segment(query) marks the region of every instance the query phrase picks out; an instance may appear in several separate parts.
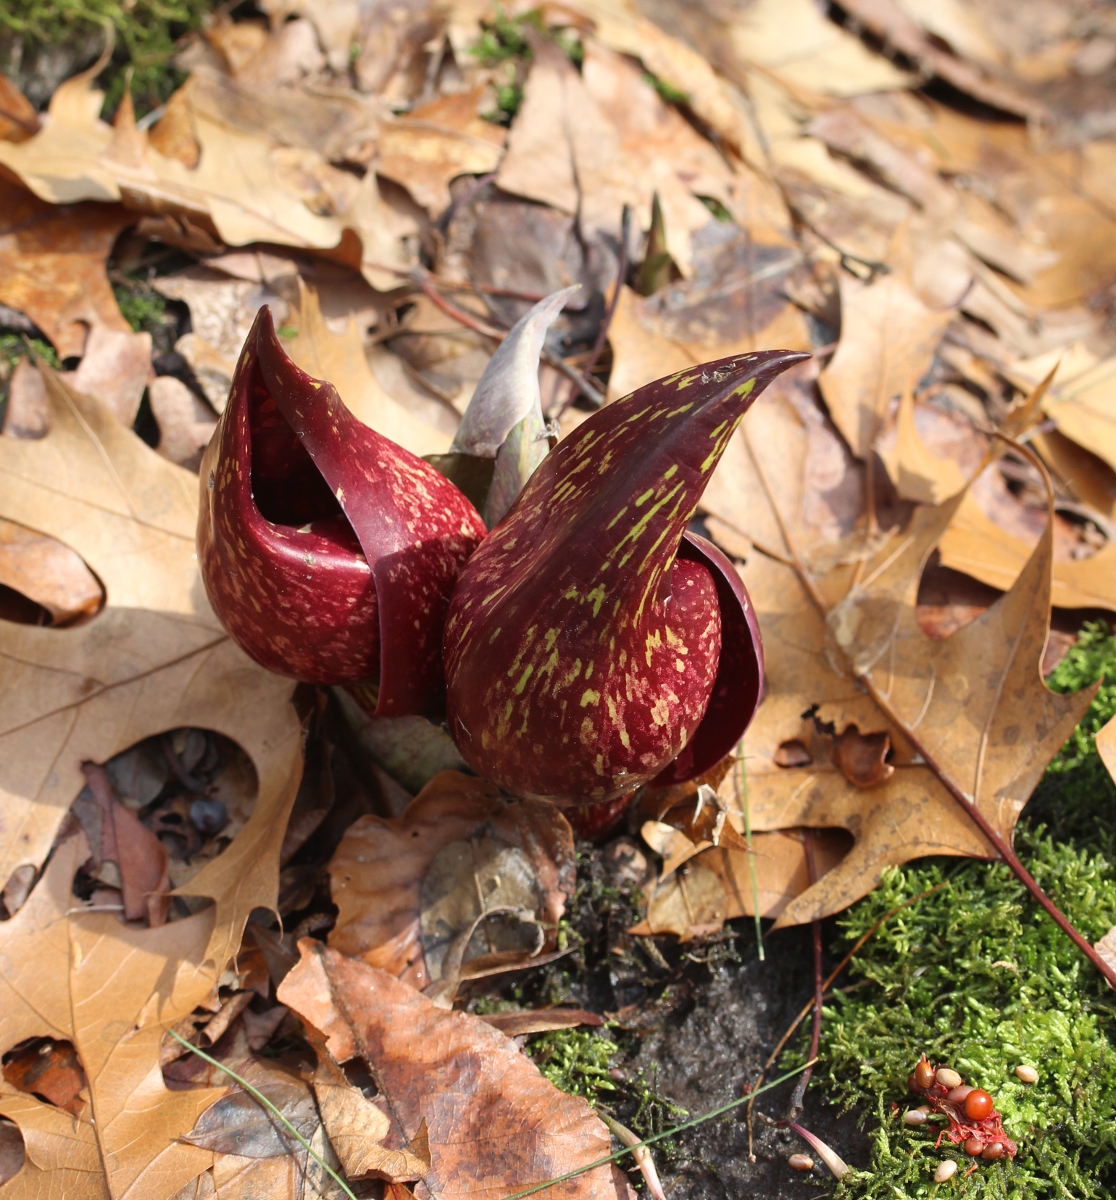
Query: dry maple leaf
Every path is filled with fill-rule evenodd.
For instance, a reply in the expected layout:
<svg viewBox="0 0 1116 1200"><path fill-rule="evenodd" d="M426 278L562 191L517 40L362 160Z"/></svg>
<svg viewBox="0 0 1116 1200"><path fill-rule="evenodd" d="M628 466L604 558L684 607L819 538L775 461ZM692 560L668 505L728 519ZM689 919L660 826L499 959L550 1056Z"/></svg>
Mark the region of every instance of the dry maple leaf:
<svg viewBox="0 0 1116 1200"><path fill-rule="evenodd" d="M280 986L278 998L324 1035L331 1055L338 1064L362 1057L372 1071L393 1127L389 1144L412 1144L424 1122L428 1131L430 1169L414 1190L417 1197L500 1199L511 1192L543 1182L609 1155L610 1134L582 1098L566 1095L549 1083L511 1040L471 1014L442 1011L397 978L304 938L298 945L303 957ZM539 1193L544 1196L602 1200L633 1196L623 1173L613 1165L600 1166Z"/></svg>
<svg viewBox="0 0 1116 1200"><path fill-rule="evenodd" d="M76 628L47 629L7 623L0 630L0 659L4 665L0 734L5 748L0 780L0 876L7 878L21 863L39 867L83 782L82 762L103 762L148 735L185 725L217 729L242 745L256 767L260 790L252 817L226 851L196 874L185 890L217 903L159 930L131 929L112 914L82 914L69 892L75 869L89 850L72 837L59 848L25 904L0 930L0 1047L5 1050L31 1036L72 1040L89 1081L94 1127L113 1197L169 1197L208 1165L208 1154L173 1140L188 1130L213 1093L166 1091L158 1068L162 1032L204 1000L237 945L251 909L276 904L279 844L302 767L299 722L290 703L291 684L257 668L228 639L205 602L194 556L195 479L154 454L99 403L74 392L50 368L42 368L53 420L50 435L38 441L0 441L0 509L6 518L61 541L93 568L105 590L105 607ZM23 1109L22 1122L51 1119L40 1109ZM47 1168L31 1153L27 1170Z"/></svg>
<svg viewBox="0 0 1116 1200"><path fill-rule="evenodd" d="M1040 672L1050 606L1052 521L1013 587L978 619L941 643L928 640L916 621L916 596L922 569L962 501L960 495L942 506L918 509L906 530L870 539L858 534L830 553L828 570L807 564L825 562L793 501L794 484L784 490L786 448L755 440L756 428L743 432L757 496L765 496L783 561L755 554L742 573L761 619L768 665L768 695L743 743L753 828L845 827L857 838L847 858L789 906L777 924L801 923L842 910L877 885L884 867L934 852L1009 857L1013 826L1041 774L1091 701L1091 691L1063 697L1046 690ZM893 750L892 776L865 790L852 785L834 762L833 740L854 725L865 735L887 733ZM812 762L780 767L778 749L792 741L807 746ZM731 775L724 786L738 807L745 801Z"/></svg>

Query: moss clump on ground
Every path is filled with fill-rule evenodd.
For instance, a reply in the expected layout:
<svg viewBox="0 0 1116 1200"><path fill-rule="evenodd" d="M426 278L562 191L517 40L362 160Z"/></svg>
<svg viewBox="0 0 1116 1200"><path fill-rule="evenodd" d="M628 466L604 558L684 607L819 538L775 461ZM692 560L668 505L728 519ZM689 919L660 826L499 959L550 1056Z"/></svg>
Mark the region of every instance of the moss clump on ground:
<svg viewBox="0 0 1116 1200"><path fill-rule="evenodd" d="M199 28L206 13L217 7L214 0L5 0L0 5L0 40L7 50L8 69L35 58L40 51L57 52L59 47L72 47L75 69L93 61L105 43L105 30L112 29L114 50L111 64L99 81L106 90L106 111L112 111L122 96L126 71L132 69L132 93L140 114L163 103L185 77L171 65L178 39L191 30Z"/></svg>
<svg viewBox="0 0 1116 1200"><path fill-rule="evenodd" d="M849 911L839 924L851 942L894 906L944 880L944 888L890 919L853 960L851 980L869 983L826 1007L822 1043L824 1072L815 1077L834 1100L876 1115L871 1164L837 1187L839 1197L898 1198L956 1194L972 1197L1107 1197L1116 1187L1116 999L1097 972L1036 904L1004 864L941 859L889 871L879 889ZM1106 679L1084 719L1049 769L1016 834L1016 850L1035 878L1084 935L1095 942L1116 920L1116 791L1095 750L1094 734L1116 711L1116 638L1101 624L1092 624L1048 682L1063 693ZM938 1132L904 1126L901 1114L917 1102L907 1087L907 1076L923 1050L934 1061L950 1063L970 1082L990 1090L1020 1153L1014 1161L981 1164L971 1175L961 1147L933 1147ZM948 1156L961 1166L950 1183L934 1185L934 1166ZM1025 1086L1013 1074L1019 1063L1030 1063L1041 1073L1037 1085Z"/></svg>

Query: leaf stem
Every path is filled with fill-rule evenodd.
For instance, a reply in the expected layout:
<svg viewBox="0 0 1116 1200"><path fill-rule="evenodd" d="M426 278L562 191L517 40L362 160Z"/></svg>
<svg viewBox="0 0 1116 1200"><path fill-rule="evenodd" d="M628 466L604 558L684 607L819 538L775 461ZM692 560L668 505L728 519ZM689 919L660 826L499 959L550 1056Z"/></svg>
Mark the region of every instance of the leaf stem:
<svg viewBox="0 0 1116 1200"><path fill-rule="evenodd" d="M344 1179L325 1162L313 1149L309 1143L269 1099L229 1067L192 1044L171 1028L169 1033L188 1050L222 1071L237 1083L263 1107L282 1123L290 1133L342 1189L351 1200L358 1200Z"/></svg>

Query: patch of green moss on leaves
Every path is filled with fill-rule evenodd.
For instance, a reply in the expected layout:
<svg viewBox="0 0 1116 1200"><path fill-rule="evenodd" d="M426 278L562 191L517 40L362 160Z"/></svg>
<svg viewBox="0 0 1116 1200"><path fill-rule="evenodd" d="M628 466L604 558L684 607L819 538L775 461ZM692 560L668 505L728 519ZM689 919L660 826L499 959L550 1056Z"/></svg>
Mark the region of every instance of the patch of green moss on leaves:
<svg viewBox="0 0 1116 1200"><path fill-rule="evenodd" d="M523 97L523 83L528 65L533 56L529 33L552 40L576 67L580 67L584 57L584 50L579 38L566 29L547 29L540 9L535 9L513 18L497 8L496 16L482 25L482 34L470 51L485 66L505 65L505 79L494 81L496 109L483 115L485 119L501 125L509 125L517 113Z"/></svg>
<svg viewBox="0 0 1116 1200"><path fill-rule="evenodd" d="M114 40L113 60L98 82L107 91L105 111L113 111L121 98L127 71L132 70L132 92L139 114L162 104L185 77L171 65L178 39L191 30L199 28L206 13L216 7L215 0L5 0L0 6L0 33L16 34L24 43L24 55L36 48L62 44L104 44L105 31L111 28Z"/></svg>
<svg viewBox="0 0 1116 1200"><path fill-rule="evenodd" d="M1036 904L1004 864L938 859L887 872L879 888L838 922L850 942L901 902L944 880L944 888L891 918L852 961L851 976L868 984L826 1006L817 1081L831 1099L876 1115L870 1169L850 1175L837 1189L838 1198L884 1200L950 1195L1011 1200L1051 1197L1108 1197L1116 1186L1116 998L1095 970ZM1113 833L1115 791L1095 751L1094 734L1116 709L1116 640L1102 624L1092 624L1051 677L1050 686L1065 693L1105 680L1085 718L1055 760L1016 831L1015 847L1035 878L1087 938L1097 940L1116 922L1116 863ZM906 1078L923 1051L933 1062L951 1064L968 1082L989 1090L1019 1151L1017 1159L977 1165L946 1140L935 1150L936 1129L906 1127L901 1114L916 1103ZM961 1166L951 1181L935 1186L934 1167L949 1156ZM1025 1086L1013 1072L1023 1062L1039 1070L1038 1083Z"/></svg>
<svg viewBox="0 0 1116 1200"><path fill-rule="evenodd" d="M534 1035L529 1040L528 1051L547 1080L564 1092L583 1096L595 1105L603 1092L614 1092L618 1089L610 1074L613 1059L619 1052L619 1047L605 1031L565 1029Z"/></svg>

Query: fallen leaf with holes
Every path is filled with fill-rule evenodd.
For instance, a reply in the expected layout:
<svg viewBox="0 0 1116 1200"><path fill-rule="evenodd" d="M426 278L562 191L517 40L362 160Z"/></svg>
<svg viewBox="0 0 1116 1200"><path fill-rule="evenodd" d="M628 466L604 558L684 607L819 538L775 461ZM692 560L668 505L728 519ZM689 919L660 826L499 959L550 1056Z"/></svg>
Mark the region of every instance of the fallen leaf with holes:
<svg viewBox="0 0 1116 1200"><path fill-rule="evenodd" d="M160 1043L166 1030L187 1015L210 993L216 977L206 955L213 939L215 908L156 929L128 927L113 913L86 912L70 891L75 870L90 852L80 833L60 844L26 904L0 928L0 993L0 1046L6 1051L33 1036L71 1043L89 1090L90 1110L76 1121L67 1113L64 1127L54 1115L63 1109L27 1102L30 1097L0 1100L0 1113L18 1122L27 1144L26 1187L37 1187L44 1172L55 1194L93 1195L103 1192L133 1200L170 1196L209 1165L208 1155L175 1140L221 1092L203 1089L168 1091L160 1072ZM71 1170L81 1171L82 1190L76 1190Z"/></svg>
<svg viewBox="0 0 1116 1200"><path fill-rule="evenodd" d="M427 1130L430 1166L415 1192L420 1196L498 1199L609 1155L610 1134L583 1099L559 1092L512 1041L475 1016L439 1009L400 979L305 938L298 944L303 957L279 988L279 998L325 1037L330 1056L339 1064L362 1057L378 1081L391 1121L388 1146L412 1145L424 1124ZM588 1171L560 1186L563 1196L598 1200L633 1195L622 1172L612 1164Z"/></svg>
<svg viewBox="0 0 1116 1200"><path fill-rule="evenodd" d="M867 542L861 534L847 538L844 555L831 556L825 570L807 567L811 557L795 544L799 526L792 508L779 541L785 562L756 554L741 571L764 631L768 692L743 745L748 768L746 797L734 772L721 787L723 798L740 810L748 802L753 830L846 828L856 841L845 858L786 908L776 924L798 924L840 911L875 887L885 867L930 854L990 855L993 851L929 765L931 759L1006 839L1043 771L1090 702L1094 688L1068 697L1048 692L1040 674L1050 609L1053 515L1050 510L1045 532L1010 590L976 619L944 641L931 642L917 625L916 598L922 568L962 504L960 495L942 506L917 509L906 530ZM853 727L875 743L867 775L852 784L841 766L838 745ZM786 447L750 442L753 466L761 475L786 452ZM877 755L887 737L891 759ZM801 563L805 583L790 562ZM771 490L776 505L788 499Z"/></svg>
<svg viewBox="0 0 1116 1200"><path fill-rule="evenodd" d="M76 203L57 206L5 177L0 180L0 302L26 314L52 342L60 358L83 354L88 325L95 324L120 334L131 334L131 329L120 312L106 274L106 262L120 233L137 220L119 204ZM15 149L13 143L0 143L6 149Z"/></svg>
<svg viewBox="0 0 1116 1200"><path fill-rule="evenodd" d="M493 784L452 771L442 771L424 788L398 819L363 816L348 829L329 864L332 898L338 909L337 921L329 937L329 946L383 969L421 990L443 982L452 985L465 967L519 967L550 943L574 886L575 872L572 832L562 813L545 802L503 799Z"/></svg>
<svg viewBox="0 0 1116 1200"><path fill-rule="evenodd" d="M260 784L253 817L225 852L190 880L189 894L215 898L218 909L209 956L222 965L234 951L250 909L276 903L278 848L301 766L299 722L289 701L293 685L257 667L232 643L207 605L194 557L197 479L156 455L97 402L71 390L58 375L42 367L52 414L50 435L34 442L0 438L0 516L63 543L95 573L106 591L104 608L89 622L56 630L4 622L0 634L4 686L0 705L0 880L23 864L41 865L67 812L83 785L82 762L103 762L147 736L183 726L206 727L234 739L253 760Z"/></svg>
<svg viewBox="0 0 1116 1200"><path fill-rule="evenodd" d="M0 1114L13 1122L21 1142L20 1165L4 1186L5 1200L37 1200L49 1196L79 1197L83 1200L110 1200L111 1196L104 1173L93 1124L87 1119L76 1119L67 1111L28 1095L23 1095L0 1084ZM9 1126L0 1126L0 1132L6 1131Z"/></svg>

